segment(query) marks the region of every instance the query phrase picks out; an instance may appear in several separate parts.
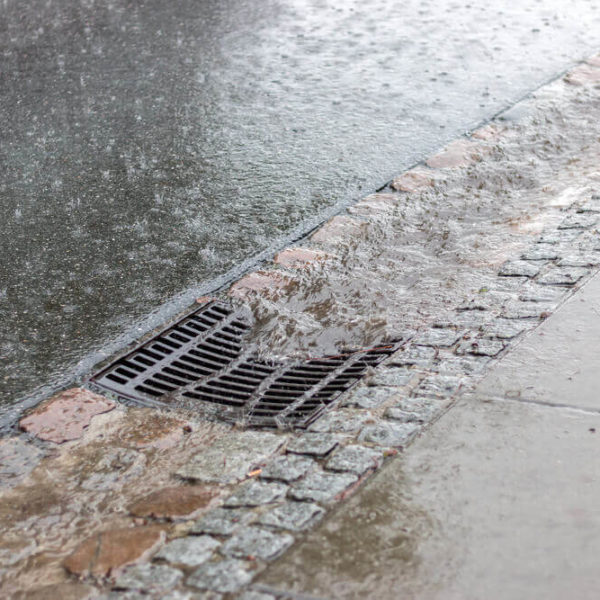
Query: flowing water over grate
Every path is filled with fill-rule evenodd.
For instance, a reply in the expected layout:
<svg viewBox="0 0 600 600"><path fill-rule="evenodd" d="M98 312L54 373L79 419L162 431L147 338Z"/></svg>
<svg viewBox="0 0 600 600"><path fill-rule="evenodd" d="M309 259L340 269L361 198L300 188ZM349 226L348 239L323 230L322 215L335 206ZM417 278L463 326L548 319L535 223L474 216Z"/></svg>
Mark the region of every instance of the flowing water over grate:
<svg viewBox="0 0 600 600"><path fill-rule="evenodd" d="M378 364L396 350L399 343L339 355L293 362L261 361L252 356L251 350L244 348L243 338L250 328L249 319L226 304L213 300L91 377L93 384L122 398L153 406L179 406L193 409L226 421L243 421L250 425L273 427L304 427L315 419L344 392L348 390L364 376L368 368Z"/></svg>

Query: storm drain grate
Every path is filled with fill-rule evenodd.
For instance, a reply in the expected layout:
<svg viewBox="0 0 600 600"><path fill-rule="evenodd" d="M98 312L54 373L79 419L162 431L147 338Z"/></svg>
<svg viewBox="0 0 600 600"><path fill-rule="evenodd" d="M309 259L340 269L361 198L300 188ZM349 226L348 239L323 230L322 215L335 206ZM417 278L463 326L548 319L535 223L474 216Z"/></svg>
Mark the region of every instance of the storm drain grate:
<svg viewBox="0 0 600 600"><path fill-rule="evenodd" d="M254 358L249 351L244 349L243 338L250 328L248 319L224 303L213 300L91 377L93 384L122 398L153 406L179 406L194 409L227 421L243 421L250 425L273 427L302 427L308 425L328 406L363 377L369 368L375 366L395 351L399 343L340 355L291 363L261 361Z"/></svg>

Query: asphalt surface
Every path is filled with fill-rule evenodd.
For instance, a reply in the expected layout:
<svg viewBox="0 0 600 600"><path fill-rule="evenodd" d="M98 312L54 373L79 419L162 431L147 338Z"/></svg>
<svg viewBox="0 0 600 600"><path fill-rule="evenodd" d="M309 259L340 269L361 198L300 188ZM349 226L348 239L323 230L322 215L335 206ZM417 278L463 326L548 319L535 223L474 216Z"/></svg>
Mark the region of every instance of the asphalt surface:
<svg viewBox="0 0 600 600"><path fill-rule="evenodd" d="M452 2L254 2L104 3L65 1L3 4L0 10L1 85L0 202L0 393L5 408L38 398L203 293L209 291L316 224L339 207L369 192L449 139L483 121L592 51L600 16L591 2Z"/></svg>

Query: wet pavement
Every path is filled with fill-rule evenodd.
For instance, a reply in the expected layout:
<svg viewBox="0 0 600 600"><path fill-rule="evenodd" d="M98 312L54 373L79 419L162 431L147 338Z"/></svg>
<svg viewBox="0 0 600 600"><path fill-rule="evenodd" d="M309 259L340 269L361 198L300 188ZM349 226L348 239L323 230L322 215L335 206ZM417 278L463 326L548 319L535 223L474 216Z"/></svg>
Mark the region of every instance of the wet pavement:
<svg viewBox="0 0 600 600"><path fill-rule="evenodd" d="M596 277L491 370L474 392L466 396L340 510L259 579L269 592L291 591L318 598L354 599L365 598L391 599L402 598L465 600L488 598L504 600L539 597L558 600L568 597L590 600L598 596L597 556L600 549L600 519L596 499L600 491L600 470L597 461L600 425L597 392L589 386L600 365L594 348L600 335L600 275Z"/></svg>
<svg viewBox="0 0 600 600"><path fill-rule="evenodd" d="M252 257L271 254L341 205L377 187L457 134L478 124L591 51L599 16L590 2L465 3L435 2L310 3L299 0L253 3L210 2L169 5L154 1L134 6L121 1L80 3L63 0L26 6L9 1L1 7L0 43L4 62L0 108L2 121L0 320L0 388L4 407L25 398L39 399L72 374L85 372L98 358L165 318L250 265ZM385 333L374 322L364 339ZM339 332L333 325L324 349ZM356 331L340 339L356 342Z"/></svg>
<svg viewBox="0 0 600 600"><path fill-rule="evenodd" d="M110 402L89 390L75 389L56 395L20 420L21 432L13 431L0 442L0 583L5 594L17 598L232 600L288 599L290 590L319 597L364 597L366 587L386 598L392 589L419 598L505 597L562 596L574 588L582 598L593 597L597 514L593 504L598 477L592 461L597 427L591 381L595 362L590 346L597 336L594 320L600 294L600 209L597 120L600 61L597 56L546 87L489 126L453 142L421 165L396 177L389 190L365 198L318 230L303 250L287 249L259 273L240 280L232 289L254 307L283 306L313 289L334 299L339 283L356 274L356 286L373 288L404 277L403 263L434 261L423 286L413 285L424 309L420 313L406 301L405 340L397 351L305 431L267 431L207 422L194 410L175 409L168 412ZM448 235L394 247L393 240L428 228L427 213L445 197ZM557 383L542 402L532 391L546 379ZM409 216L408 231L393 225L400 210ZM292 295L282 280L295 280ZM375 256L389 268L378 271ZM396 247L395 262L386 253ZM368 299L360 293L356 307Z"/></svg>

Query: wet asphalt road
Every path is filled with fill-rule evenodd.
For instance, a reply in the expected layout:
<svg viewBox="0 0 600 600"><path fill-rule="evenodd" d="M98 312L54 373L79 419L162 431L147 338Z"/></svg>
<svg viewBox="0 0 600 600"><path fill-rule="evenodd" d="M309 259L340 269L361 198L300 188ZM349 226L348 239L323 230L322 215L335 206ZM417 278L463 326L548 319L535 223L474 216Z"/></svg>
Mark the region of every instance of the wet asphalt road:
<svg viewBox="0 0 600 600"><path fill-rule="evenodd" d="M251 2L199 1L127 3L65 0L24 3L6 0L0 6L0 197L0 392L5 411L25 399L35 400L71 375L83 372L103 355L242 270L326 217L340 206L362 196L458 134L478 124L596 49L600 15L593 1L520 2L390 1L309 2L298 0Z"/></svg>

